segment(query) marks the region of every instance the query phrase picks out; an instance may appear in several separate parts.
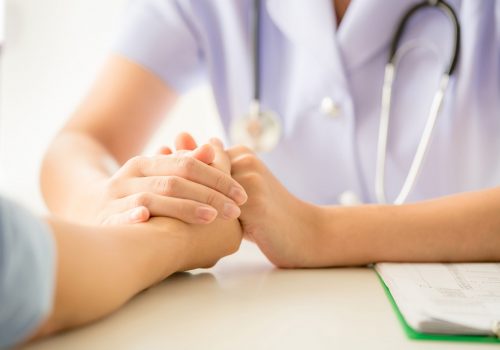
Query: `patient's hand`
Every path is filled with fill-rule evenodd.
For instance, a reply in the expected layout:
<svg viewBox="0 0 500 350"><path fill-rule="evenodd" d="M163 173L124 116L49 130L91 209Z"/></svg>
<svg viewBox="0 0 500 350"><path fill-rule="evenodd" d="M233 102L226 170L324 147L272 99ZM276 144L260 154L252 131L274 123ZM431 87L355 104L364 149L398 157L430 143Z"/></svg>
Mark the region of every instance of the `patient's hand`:
<svg viewBox="0 0 500 350"><path fill-rule="evenodd" d="M146 227L153 226L165 231L170 237L175 236L181 243L182 248L178 249L181 257L181 264L178 271L184 271L196 268L205 268L213 266L218 260L225 256L233 253L237 251L240 245L242 238L242 230L238 220L223 220L217 219L209 225L203 225L191 224L169 218L161 217L154 217L149 220L149 222L142 224ZM226 174L230 174L230 160L220 141L216 139L212 139L210 143L214 150L215 156L211 166ZM178 148L177 153L186 152L185 148L195 148L196 146L190 135L183 134L179 136L177 144Z"/></svg>

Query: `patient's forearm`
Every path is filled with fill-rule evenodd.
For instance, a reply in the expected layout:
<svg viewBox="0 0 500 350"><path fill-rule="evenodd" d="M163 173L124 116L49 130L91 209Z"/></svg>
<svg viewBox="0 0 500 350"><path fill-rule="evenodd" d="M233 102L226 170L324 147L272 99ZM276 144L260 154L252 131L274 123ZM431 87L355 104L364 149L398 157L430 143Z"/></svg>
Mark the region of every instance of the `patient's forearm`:
<svg viewBox="0 0 500 350"><path fill-rule="evenodd" d="M213 266L221 257L234 253L238 248L241 241L241 230L238 220L229 221L217 220L207 225L192 225L170 218L152 218L146 223L124 226L95 227L70 224L51 219L49 221L57 245L57 278L53 310L48 318L36 334L35 338L84 324L100 318L114 311L139 292L164 279L174 272Z"/></svg>
<svg viewBox="0 0 500 350"><path fill-rule="evenodd" d="M80 325L97 319L113 311L137 293L180 269L184 244L178 233L170 234L168 224L162 231L149 228L143 230L139 225L126 227L101 227L97 228L81 226L50 220L57 247L57 279L53 312L39 332L39 336Z"/></svg>
<svg viewBox="0 0 500 350"><path fill-rule="evenodd" d="M384 261L430 262L435 261L500 261L500 187L489 190L460 194L429 201L399 206L383 206L379 205L352 207L333 207L325 209L322 221L325 229L321 231L318 247L318 258L327 265L356 265Z"/></svg>

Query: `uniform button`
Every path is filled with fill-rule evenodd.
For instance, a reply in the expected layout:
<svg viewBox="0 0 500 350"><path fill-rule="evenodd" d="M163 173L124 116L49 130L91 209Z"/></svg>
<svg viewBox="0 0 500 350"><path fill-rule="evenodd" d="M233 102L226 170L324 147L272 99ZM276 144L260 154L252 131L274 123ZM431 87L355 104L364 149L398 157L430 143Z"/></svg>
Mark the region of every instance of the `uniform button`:
<svg viewBox="0 0 500 350"><path fill-rule="evenodd" d="M361 200L359 198L354 192L350 191L344 191L339 195L338 200L339 203L344 206L352 206L362 204Z"/></svg>
<svg viewBox="0 0 500 350"><path fill-rule="evenodd" d="M341 113L341 109L339 105L333 101L330 97L324 97L321 102L320 109L321 113L330 117L335 118L339 117Z"/></svg>

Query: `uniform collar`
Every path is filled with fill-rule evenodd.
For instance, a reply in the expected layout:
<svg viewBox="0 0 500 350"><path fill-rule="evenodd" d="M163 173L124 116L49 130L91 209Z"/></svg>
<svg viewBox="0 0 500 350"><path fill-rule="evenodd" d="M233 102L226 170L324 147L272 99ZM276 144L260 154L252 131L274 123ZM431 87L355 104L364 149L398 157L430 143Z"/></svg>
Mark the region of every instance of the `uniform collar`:
<svg viewBox="0 0 500 350"><path fill-rule="evenodd" d="M266 3L268 12L271 18L277 26L293 44L309 46L313 43L320 43L333 38L333 33L336 27L330 0L316 0L312 1L296 0L268 0Z"/></svg>
<svg viewBox="0 0 500 350"><path fill-rule="evenodd" d="M344 69L351 70L363 64L382 50L387 49L397 25L406 10L419 0L353 0L349 6L338 30L332 6L332 0L316 0L312 1L296 0L268 0L266 3L269 16L275 24L293 44L302 49L308 50L326 65L341 61Z"/></svg>
<svg viewBox="0 0 500 350"><path fill-rule="evenodd" d="M266 0L266 8L271 20L275 25L283 34L286 39L303 54L310 57L311 61L316 63L318 68L334 75L335 80L341 82L345 82L345 76L335 39L336 22L332 7L331 0L316 0L312 1L296 0Z"/></svg>

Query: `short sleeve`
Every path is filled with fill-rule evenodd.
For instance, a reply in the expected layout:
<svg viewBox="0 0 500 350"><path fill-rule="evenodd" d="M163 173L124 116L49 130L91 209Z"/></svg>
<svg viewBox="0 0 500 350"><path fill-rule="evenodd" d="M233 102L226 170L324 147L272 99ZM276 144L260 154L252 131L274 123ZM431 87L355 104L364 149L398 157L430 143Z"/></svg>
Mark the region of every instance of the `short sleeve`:
<svg viewBox="0 0 500 350"><path fill-rule="evenodd" d="M52 308L55 279L55 249L52 236L46 224L22 208L3 198L0 199L0 349L11 347L30 336L49 313Z"/></svg>
<svg viewBox="0 0 500 350"><path fill-rule="evenodd" d="M152 72L164 81L168 86L181 93L190 88L204 76L203 54L199 40L188 9L190 4L184 1L181 5L178 1L170 0L137 0L130 3L127 9L112 48L113 52L118 54L142 66Z"/></svg>

